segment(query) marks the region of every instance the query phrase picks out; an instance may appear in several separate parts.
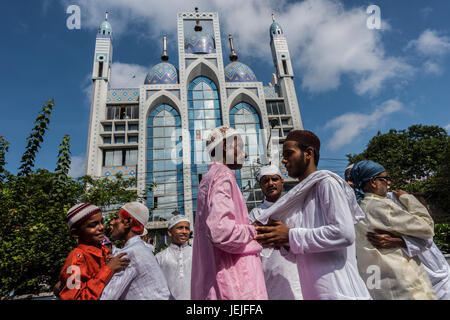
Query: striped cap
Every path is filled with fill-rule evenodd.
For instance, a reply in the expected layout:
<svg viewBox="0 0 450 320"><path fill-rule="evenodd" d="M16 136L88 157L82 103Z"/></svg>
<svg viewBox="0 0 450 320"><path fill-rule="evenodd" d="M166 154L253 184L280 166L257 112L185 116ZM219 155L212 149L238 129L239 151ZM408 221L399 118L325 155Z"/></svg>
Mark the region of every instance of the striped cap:
<svg viewBox="0 0 450 320"><path fill-rule="evenodd" d="M74 225L82 222L86 220L93 215L101 212L100 208L90 203L81 203L74 206L68 210L66 218L69 228L70 228Z"/></svg>

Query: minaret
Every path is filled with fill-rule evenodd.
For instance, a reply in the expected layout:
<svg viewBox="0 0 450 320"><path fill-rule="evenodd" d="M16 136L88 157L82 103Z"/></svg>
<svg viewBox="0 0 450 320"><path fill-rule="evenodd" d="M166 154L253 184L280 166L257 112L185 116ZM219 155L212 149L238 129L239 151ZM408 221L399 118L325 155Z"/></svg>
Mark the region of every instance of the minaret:
<svg viewBox="0 0 450 320"><path fill-rule="evenodd" d="M274 14L272 14L272 19L273 21L270 27L270 41L273 59L276 71L276 75L277 83L279 88L280 94L284 99L287 112L291 114L293 122L294 130L299 129L303 129L303 126L298 103L293 79L294 75L289 52L287 42L280 24L275 21Z"/></svg>
<svg viewBox="0 0 450 320"><path fill-rule="evenodd" d="M229 36L230 50L231 52L229 57L230 61L234 62L235 61L238 59L238 55L235 53L233 40L231 34Z"/></svg>
<svg viewBox="0 0 450 320"><path fill-rule="evenodd" d="M112 29L108 19L108 11L105 14L105 21L102 22L98 29L95 46L94 58L92 75L93 85L91 100L91 106L90 121L88 137L88 143L86 159L87 159L86 168L86 174L100 177L102 161L102 152L98 146L102 143L100 140L100 132L101 128L100 121L105 120L106 114L106 106L107 94L110 83L111 73L112 51L113 51L112 42Z"/></svg>

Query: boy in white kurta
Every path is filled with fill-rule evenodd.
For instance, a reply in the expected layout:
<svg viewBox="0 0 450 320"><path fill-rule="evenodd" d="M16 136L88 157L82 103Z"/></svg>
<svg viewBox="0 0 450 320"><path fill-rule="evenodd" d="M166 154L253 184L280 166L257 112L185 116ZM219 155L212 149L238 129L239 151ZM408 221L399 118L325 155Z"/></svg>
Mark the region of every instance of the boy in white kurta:
<svg viewBox="0 0 450 320"><path fill-rule="evenodd" d="M192 248L188 242L190 235L190 222L188 218L183 215L177 215L170 219L168 227L168 233L171 238L171 243L169 247L155 255L155 257L161 268L168 283L169 289L176 300L190 300L191 280L192 254Z"/></svg>

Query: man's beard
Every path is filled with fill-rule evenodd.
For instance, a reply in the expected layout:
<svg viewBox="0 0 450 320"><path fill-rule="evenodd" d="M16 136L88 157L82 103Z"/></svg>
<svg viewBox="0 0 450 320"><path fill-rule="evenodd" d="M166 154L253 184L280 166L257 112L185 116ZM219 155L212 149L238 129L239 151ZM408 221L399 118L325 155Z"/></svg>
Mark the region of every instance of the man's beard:
<svg viewBox="0 0 450 320"><path fill-rule="evenodd" d="M294 165L296 171L291 174L289 174L291 178L297 179L301 176L303 175L303 174L306 170L308 166L308 163L305 163L305 157L303 151L300 158Z"/></svg>

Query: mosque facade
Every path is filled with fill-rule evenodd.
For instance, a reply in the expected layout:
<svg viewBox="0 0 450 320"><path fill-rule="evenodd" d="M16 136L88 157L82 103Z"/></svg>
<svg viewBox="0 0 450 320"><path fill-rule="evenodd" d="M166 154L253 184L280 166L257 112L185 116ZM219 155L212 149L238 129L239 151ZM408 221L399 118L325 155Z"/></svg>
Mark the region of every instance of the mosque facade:
<svg viewBox="0 0 450 320"><path fill-rule="evenodd" d="M269 30L274 69L271 83L265 85L257 79L250 67L240 61L251 61L251 57L238 59L231 35L228 40L231 48L223 49L218 12L193 12L182 12L177 15L178 62L170 61L167 52L167 40L163 38L161 62L151 68L140 86L135 88L114 88L110 87L113 50L113 37L112 28L107 15L99 27L96 39L92 76L93 87L87 149L86 174L114 180L119 173L125 178L137 178L137 190L152 211L147 229L165 228L172 214L185 214L194 223L198 185L208 169L209 158L206 152L205 141L212 129L222 125L233 127L241 133L248 157L241 170L236 171L236 178L245 198L249 211L261 202L263 196L254 175L261 165L276 162L285 174L276 146L282 144L289 131L303 128L294 82L294 75L287 43L282 27L273 18Z"/></svg>

